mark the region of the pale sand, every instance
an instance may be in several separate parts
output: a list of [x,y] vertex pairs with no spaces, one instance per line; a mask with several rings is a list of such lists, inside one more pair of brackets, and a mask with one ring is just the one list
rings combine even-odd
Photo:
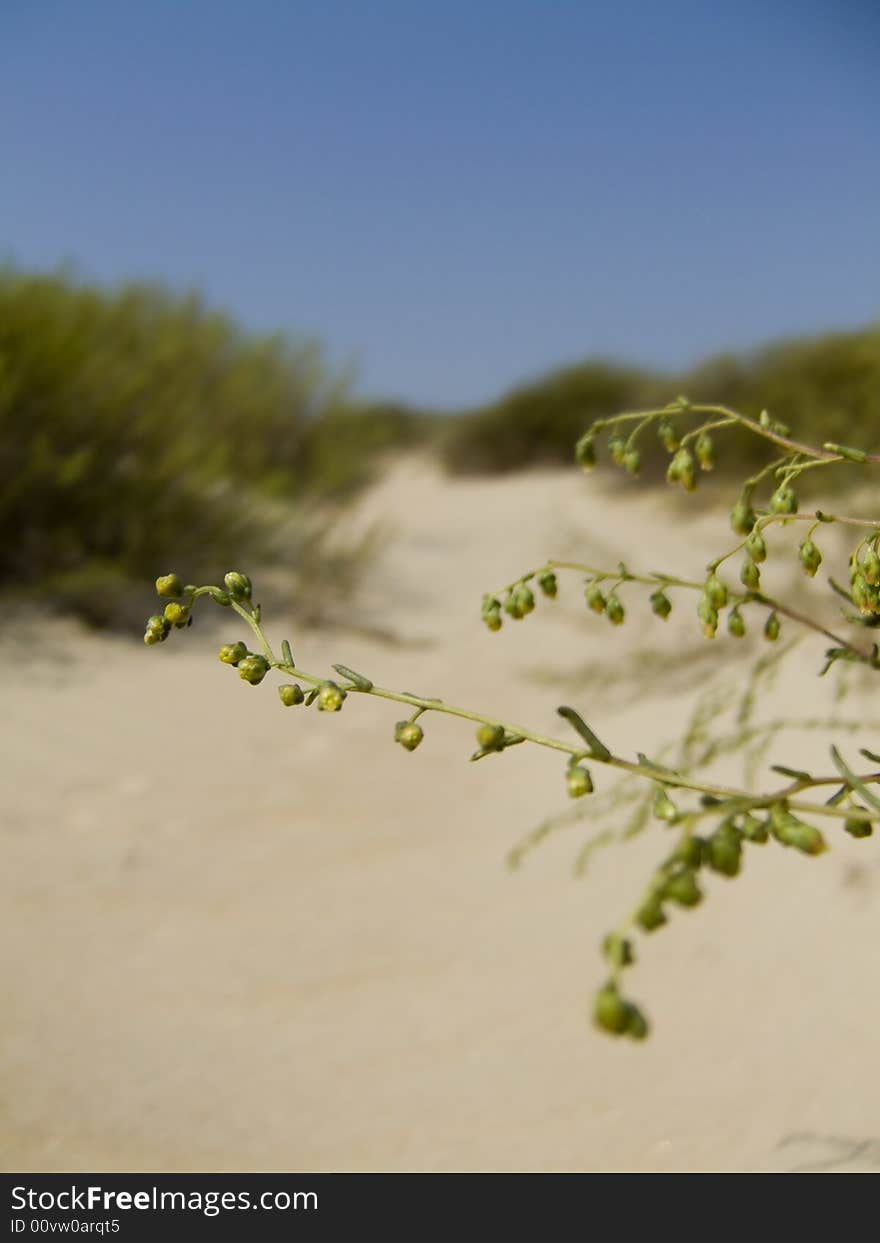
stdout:
[[[647,1044],[614,1043],[587,1023],[588,998],[603,976],[597,941],[632,904],[670,840],[662,827],[597,854],[586,877],[572,880],[571,862],[590,825],[561,832],[512,873],[505,852],[548,812],[566,810],[562,759],[531,747],[471,765],[472,727],[448,718],[428,719],[423,747],[410,755],[390,742],[396,706],[352,698],[338,718],[282,708],[270,684],[253,690],[215,660],[216,640],[200,626],[155,650],[57,625],[36,628],[35,654],[9,639],[3,681],[2,1167],[44,1170],[780,1170],[813,1166],[868,1170],[880,1166],[880,1078],[875,1074],[880,873],[876,846],[835,835],[833,853],[814,861],[772,845],[750,851],[742,878],[710,880],[707,903],[641,943],[631,988],[656,1025]],[[554,553],[695,572],[728,538],[722,516],[628,489],[626,499],[574,472],[448,483],[423,464],[400,465],[359,507],[358,521],[389,520],[389,542],[364,590],[360,620],[390,625],[409,641],[401,648],[339,631],[293,636],[295,657],[311,670],[342,660],[382,683],[493,711],[565,738],[555,704],[572,699],[615,749],[652,751],[669,738],[713,670],[706,660],[660,684],[562,691],[549,677],[593,662],[619,671],[640,646],[674,653],[677,635],[695,636],[691,599],[664,626],[632,601],[631,620],[619,631],[584,611],[578,580],[563,577],[560,601],[492,636],[479,624],[479,595]],[[824,711],[832,684],[815,679],[823,641],[804,645],[772,711]],[[816,738],[797,736],[779,758],[829,767]],[[735,641],[720,637],[712,650],[723,668]],[[870,712],[868,696],[853,694],[845,710]],[[284,637],[284,618],[269,616],[269,632]]]

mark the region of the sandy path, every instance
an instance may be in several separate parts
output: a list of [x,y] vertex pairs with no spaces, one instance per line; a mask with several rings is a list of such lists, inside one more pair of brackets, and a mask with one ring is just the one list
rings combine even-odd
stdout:
[[[411,756],[389,742],[395,707],[357,700],[335,719],[281,709],[271,687],[248,688],[214,659],[215,641],[197,628],[156,651],[57,625],[39,630],[36,655],[20,651],[3,673],[2,1049],[0,1053],[0,1160],[5,1169],[593,1170],[870,1169],[880,1165],[880,1082],[873,1073],[877,1016],[879,859],[873,843],[837,842],[831,855],[812,861],[774,847],[752,852],[741,880],[710,882],[710,900],[646,943],[631,986],[656,1023],[647,1045],[616,1044],[592,1032],[585,1018],[588,995],[602,977],[596,942],[634,900],[665,845],[662,828],[597,855],[586,878],[572,880],[570,864],[590,825],[560,833],[515,873],[504,867],[505,851],[548,812],[566,808],[560,760],[527,748],[470,766],[471,729],[446,718],[430,722],[424,746]],[[670,689],[593,684],[587,666],[621,670],[638,643],[671,653],[684,618],[664,626],[636,607],[622,631],[584,613],[577,583],[565,582],[562,601],[493,637],[478,624],[479,595],[556,551],[693,570],[725,539],[717,516],[669,516],[653,494],[621,502],[603,488],[566,473],[449,484],[424,466],[402,466],[365,500],[358,521],[393,521],[394,534],[364,589],[362,619],[390,621],[410,643],[399,648],[340,633],[306,635],[293,648],[307,668],[343,661],[386,683],[504,712],[512,719],[560,733],[552,671],[584,677],[578,702],[613,747],[657,748],[708,678],[707,661],[670,673]],[[823,711],[831,685],[791,674],[782,684],[772,711]],[[823,751],[809,736],[785,754],[799,763]],[[794,667],[813,673],[823,645],[808,644]],[[852,696],[846,710],[868,712],[867,699]],[[717,640],[719,664],[733,641]]]

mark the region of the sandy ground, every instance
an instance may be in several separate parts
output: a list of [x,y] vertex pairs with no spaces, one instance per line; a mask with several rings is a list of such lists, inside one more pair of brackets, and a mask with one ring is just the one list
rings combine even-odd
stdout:
[[[602,825],[589,818],[549,839],[514,872],[505,853],[547,814],[567,810],[561,760],[529,746],[471,765],[472,729],[445,717],[428,721],[422,749],[409,755],[390,741],[396,707],[354,698],[337,718],[281,708],[271,685],[251,689],[215,660],[216,638],[199,625],[157,650],[52,624],[8,643],[3,676],[1,1163],[6,1170],[868,1170],[880,1167],[880,1079],[875,1073],[880,875],[876,847],[835,836],[833,852],[817,861],[771,846],[750,851],[741,879],[712,878],[706,903],[641,944],[631,987],[656,1024],[646,1045],[612,1042],[587,1023],[588,998],[603,976],[596,943],[636,899],[669,840],[661,827],[596,854],[584,878],[571,876],[576,851]],[[402,464],[364,500],[357,522],[385,521],[388,536],[352,620],[394,628],[397,645],[343,629],[291,637],[302,667],[319,671],[340,660],[387,684],[493,711],[565,737],[555,704],[572,699],[615,749],[653,751],[670,738],[707,682],[747,667],[728,663],[736,641],[718,638],[707,661],[687,602],[664,628],[629,594],[631,620],[619,630],[585,612],[577,579],[563,579],[561,599],[493,637],[478,623],[479,597],[551,554],[693,571],[727,540],[720,515],[671,507],[665,493],[616,492],[574,473],[448,483],[421,464]],[[770,712],[871,714],[867,693],[856,688],[843,708],[831,704],[831,680],[816,680],[823,642],[804,644],[774,696]],[[819,738],[800,734],[779,757],[827,766]],[[673,660],[680,635],[695,636],[694,664]],[[268,617],[269,632],[284,637],[286,618]]]

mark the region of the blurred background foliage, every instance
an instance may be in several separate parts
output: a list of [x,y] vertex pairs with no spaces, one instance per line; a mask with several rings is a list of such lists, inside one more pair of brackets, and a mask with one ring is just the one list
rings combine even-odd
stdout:
[[[320,538],[342,504],[373,477],[385,454],[418,448],[435,453],[452,474],[489,474],[572,463],[572,447],[586,425],[602,415],[664,403],[684,392],[693,400],[726,403],[756,416],[764,406],[808,440],[834,439],[876,450],[880,441],[880,327],[774,344],[749,354],[716,357],[685,374],[660,374],[612,362],[586,361],[516,388],[485,407],[454,415],[353,398],[346,378],[330,371],[317,344],[246,332],[227,315],[206,307],[201,297],[142,282],[105,290],[79,281],[66,272],[39,276],[8,267],[0,270],[0,587],[26,588],[96,624],[140,624],[144,589],[157,574],[176,568],[201,581],[213,581],[235,563],[309,564],[313,591],[321,566]],[[721,469],[740,470],[762,449],[748,436],[730,442],[719,457]],[[646,481],[657,480],[665,457],[645,442]],[[342,572],[338,548],[332,561],[337,579]]]

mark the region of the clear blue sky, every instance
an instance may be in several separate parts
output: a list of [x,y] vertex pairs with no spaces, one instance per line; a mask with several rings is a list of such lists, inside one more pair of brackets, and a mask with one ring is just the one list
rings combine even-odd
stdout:
[[28,267],[48,268],[68,259],[88,278],[160,277],[179,287],[195,284],[254,328],[278,327],[324,340],[333,361],[357,363],[359,390],[444,407],[476,402],[556,364],[598,354],[675,367],[726,346],[750,345],[774,335],[856,325],[880,316],[880,2],[874,0],[634,0],[594,4],[586,0],[238,0],[0,0],[0,254]]

